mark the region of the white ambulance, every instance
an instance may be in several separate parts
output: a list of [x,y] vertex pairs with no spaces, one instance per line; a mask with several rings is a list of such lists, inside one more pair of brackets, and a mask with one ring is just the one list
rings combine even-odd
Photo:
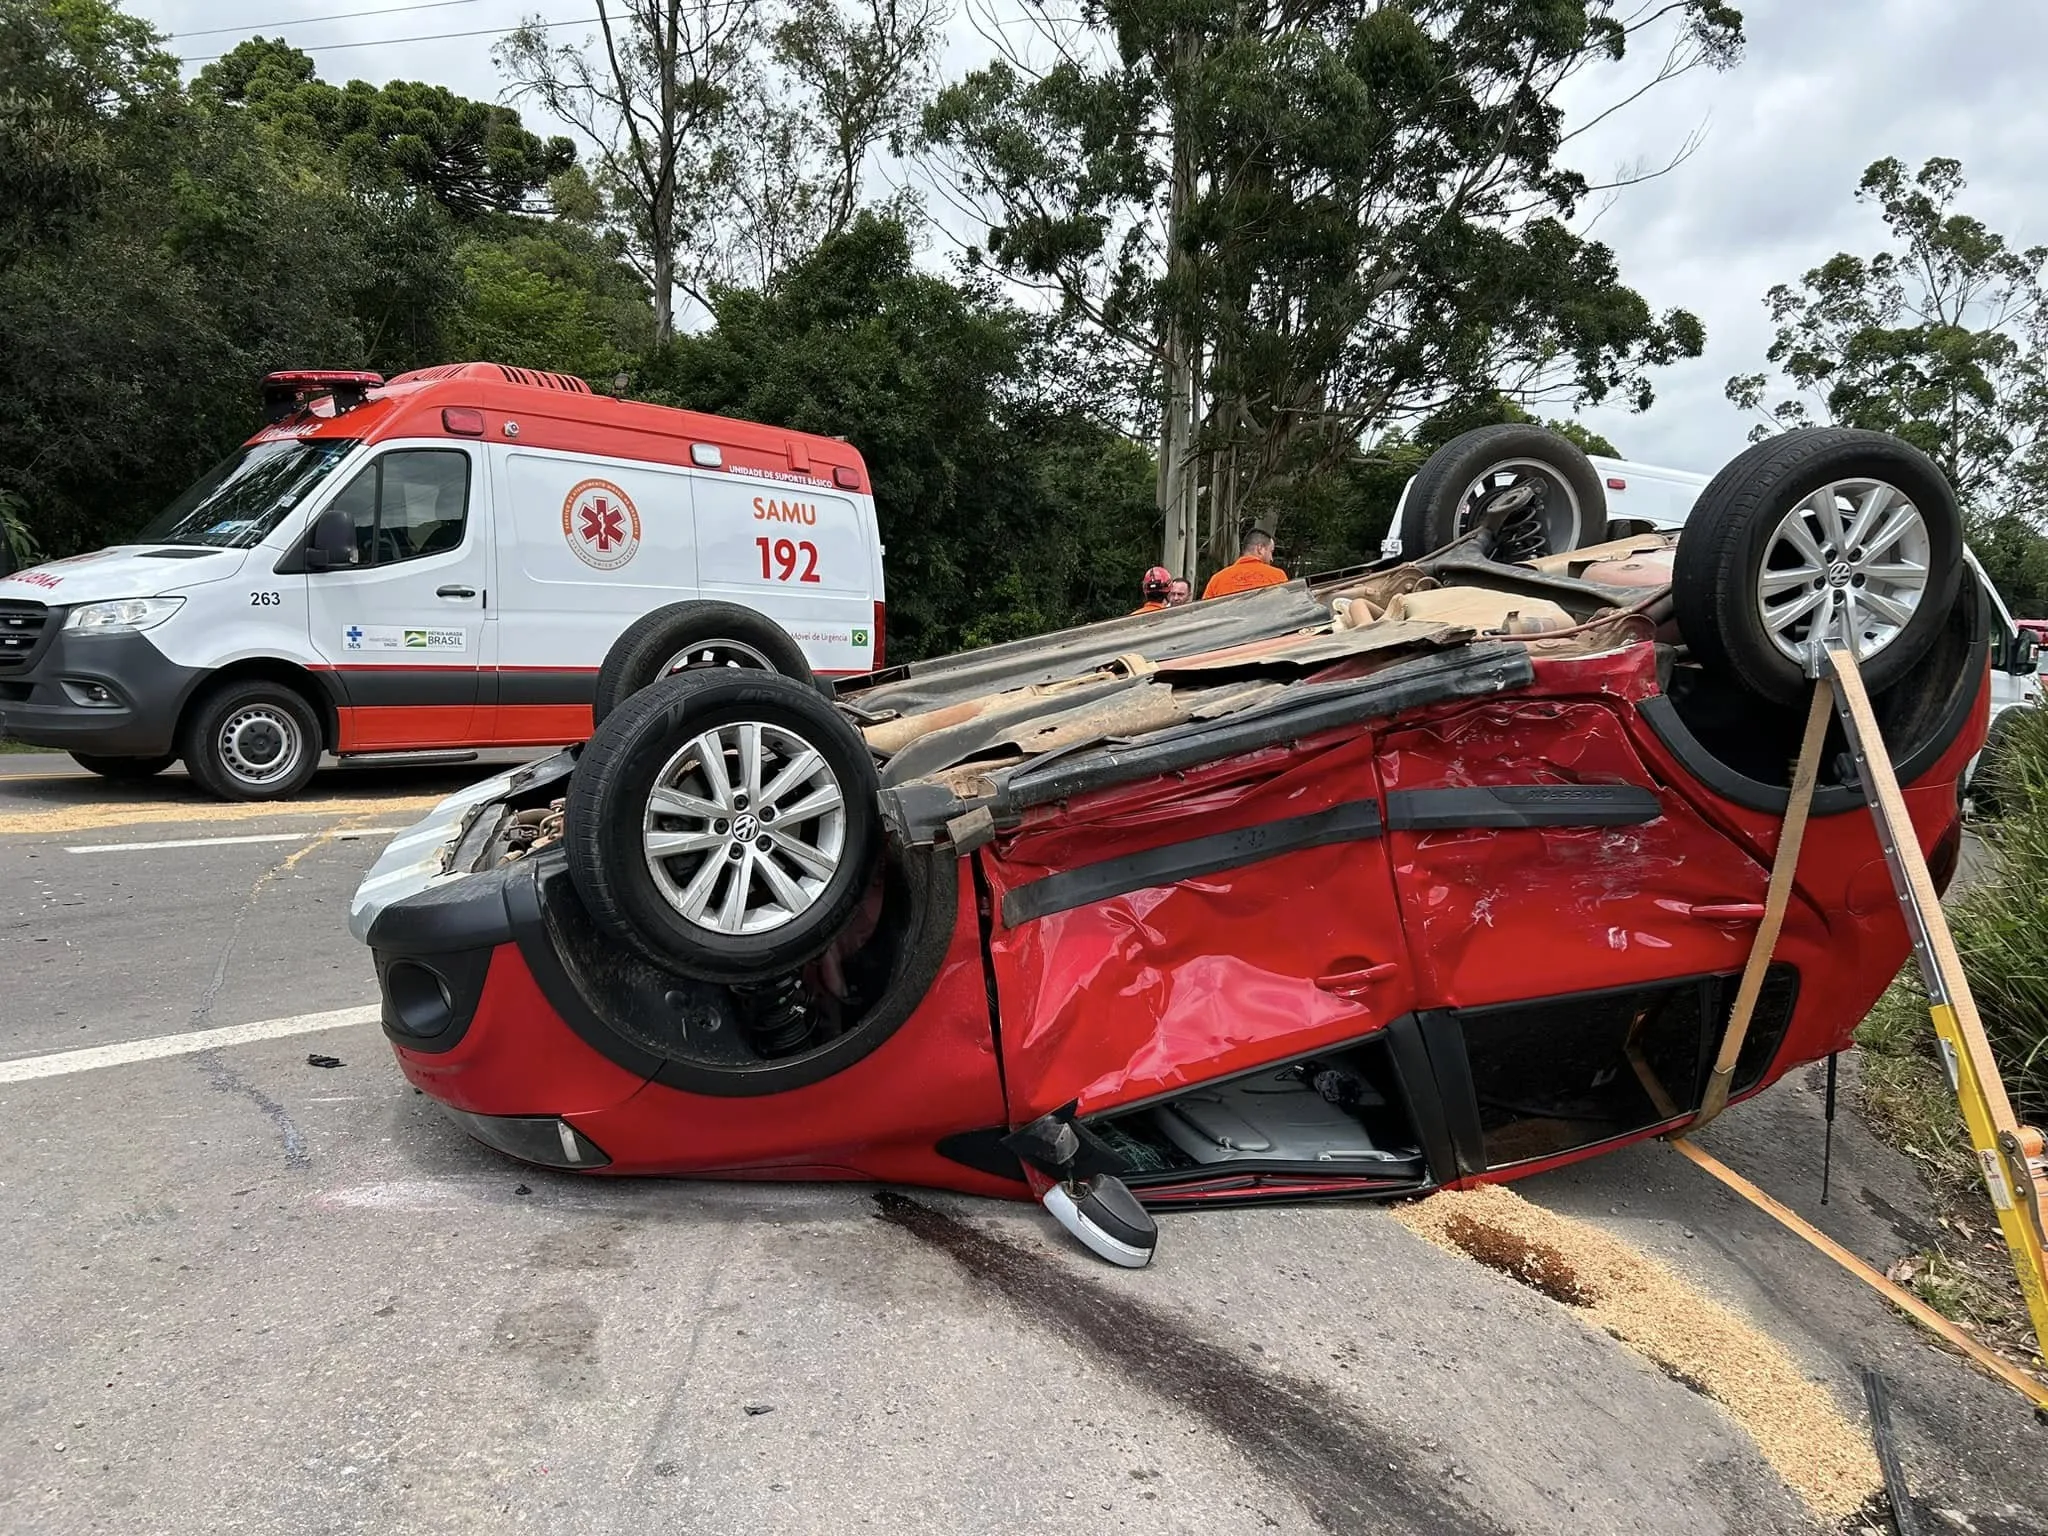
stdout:
[[344,756],[569,743],[588,736],[594,711],[649,679],[599,676],[612,644],[636,624],[636,669],[742,664],[827,679],[876,671],[883,662],[883,554],[866,466],[845,441],[596,395],[578,378],[474,362],[424,369],[385,381],[374,374],[315,371],[275,374],[263,382],[267,425],[126,544],[0,577],[0,736],[61,749],[110,779],[146,778],[181,758],[199,783],[224,798],[271,799],[298,792],[327,751]]

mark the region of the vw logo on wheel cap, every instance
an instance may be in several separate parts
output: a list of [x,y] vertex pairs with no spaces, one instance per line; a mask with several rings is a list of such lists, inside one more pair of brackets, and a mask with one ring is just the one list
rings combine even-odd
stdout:
[[740,813],[732,822],[732,836],[735,841],[752,842],[759,833],[759,822],[753,813]]
[[1843,587],[1848,585],[1852,578],[1852,567],[1848,561],[1836,560],[1826,566],[1826,580],[1831,587]]

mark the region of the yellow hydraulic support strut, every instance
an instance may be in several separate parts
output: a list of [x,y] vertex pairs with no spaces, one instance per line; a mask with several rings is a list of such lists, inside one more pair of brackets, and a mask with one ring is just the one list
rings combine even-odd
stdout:
[[1827,653],[1827,674],[1915,950],[1941,1054],[1955,1092],[2042,1349],[2048,1350],[2048,1232],[2044,1229],[2044,1189],[2048,1189],[2048,1167],[2041,1130],[2019,1124],[1995,1062],[1950,931],[1908,815],[1852,651],[1832,646]]
[[[1680,1135],[1690,1136],[1721,1111],[1782,922],[1817,777],[1830,697],[1844,728],[1916,955],[1937,1040],[2041,1346],[2048,1352],[2048,1225],[2043,1200],[2048,1197],[2048,1164],[2042,1131],[2019,1124],[1997,1067],[1852,651],[1830,643],[1809,670],[1819,674],[1773,867],[1764,915],[1699,1113]],[[2048,1394],[2029,1392],[2039,1404]]]

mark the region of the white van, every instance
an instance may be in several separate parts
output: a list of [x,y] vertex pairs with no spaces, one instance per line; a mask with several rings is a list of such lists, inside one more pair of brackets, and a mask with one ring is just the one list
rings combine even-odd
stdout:
[[61,749],[108,778],[145,778],[180,758],[202,785],[225,798],[272,799],[301,789],[325,750],[342,756],[568,743],[589,735],[600,664],[629,623],[677,600],[719,599],[699,612],[728,616],[732,632],[689,636],[673,658],[768,666],[827,678],[865,674],[883,664],[883,554],[868,474],[859,453],[843,441],[595,395],[580,379],[482,363],[427,368],[386,381],[373,374],[305,371],[265,379],[266,426],[126,544],[0,577],[0,736]]
[[[1405,547],[1402,532],[1412,496],[1441,461],[1450,467],[1419,494],[1426,498],[1447,496],[1454,505],[1468,505],[1481,486],[1530,477],[1542,477],[1552,500],[1572,510],[1567,525],[1577,534],[1571,548],[1646,532],[1671,532],[1682,528],[1711,476],[1611,458],[1582,456],[1575,446],[1545,430],[1518,423],[1472,431],[1446,445],[1404,487],[1382,546],[1382,558],[1400,558]],[[2036,640],[2017,624],[1972,551],[1964,551],[1994,612],[1990,667],[1992,720],[2011,708],[2041,703]],[[1604,525],[1587,528],[1580,507],[1599,506],[1604,499]],[[1975,776],[1982,754],[1965,769],[1966,787]]]
[[[1691,472],[1590,455],[1588,460],[1604,486],[1608,524],[1620,524],[1615,537],[1651,531],[1670,531],[1682,526],[1693,505],[1712,477]],[[1381,547],[1382,557],[1395,558],[1404,553],[1401,531],[1409,495],[1415,484],[1413,476],[1404,487]]]

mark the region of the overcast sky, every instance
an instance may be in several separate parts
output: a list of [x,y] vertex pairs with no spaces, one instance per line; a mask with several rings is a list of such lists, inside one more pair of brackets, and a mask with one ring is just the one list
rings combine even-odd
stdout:
[[[1598,182],[1627,162],[1663,163],[1696,127],[1705,129],[1698,152],[1669,175],[1626,191],[1598,217],[1595,234],[1615,249],[1623,275],[1658,309],[1683,304],[1706,322],[1704,358],[1656,374],[1657,402],[1646,415],[1596,408],[1583,416],[1633,458],[1710,472],[1742,446],[1748,423],[1721,394],[1727,376],[1760,368],[1769,333],[1761,295],[1839,250],[1876,250],[1883,227],[1852,195],[1865,165],[1889,154],[1916,165],[1934,154],[1960,158],[1970,181],[1963,205],[2017,244],[2048,243],[2048,94],[2041,89],[2041,61],[2048,58],[2048,0],[1740,0],[1749,41],[1745,61],[1728,73],[1695,72],[1577,141],[1574,162]],[[500,31],[531,15],[571,22],[555,34],[569,41],[589,33],[590,0],[446,0],[431,6],[397,0],[129,0],[128,8],[174,36],[173,48],[192,63],[252,33],[283,37],[314,54],[324,79],[424,79],[476,97],[496,98],[505,86],[488,57],[495,35],[435,36]],[[989,49],[964,19],[956,19],[945,65],[952,75],[983,61]],[[384,13],[319,21],[365,10]]]

